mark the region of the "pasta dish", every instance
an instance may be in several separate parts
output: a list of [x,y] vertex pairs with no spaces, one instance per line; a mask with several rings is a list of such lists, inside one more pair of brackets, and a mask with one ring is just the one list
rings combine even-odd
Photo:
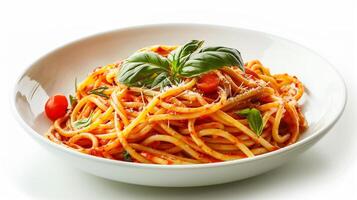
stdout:
[[170,46],[160,45],[143,48],[121,61],[96,68],[82,81],[75,85],[75,94],[69,96],[70,103],[64,95],[57,95],[50,97],[45,106],[45,114],[54,122],[44,136],[53,142],[83,153],[99,157],[130,162],[160,164],[193,164],[219,162],[252,157],[279,149],[296,142],[308,126],[298,102],[304,92],[304,85],[295,77],[285,73],[274,74],[258,60],[243,62],[240,52],[234,48],[224,47],[203,47],[203,41],[193,40],[186,44],[178,46]]

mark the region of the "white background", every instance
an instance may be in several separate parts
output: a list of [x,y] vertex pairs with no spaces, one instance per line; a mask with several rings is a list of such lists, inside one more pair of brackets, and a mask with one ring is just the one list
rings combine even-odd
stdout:
[[[132,0],[105,2],[92,3],[88,1],[42,1],[16,1],[0,2],[0,51],[1,111],[0,152],[0,199],[126,199],[130,198],[138,199],[272,199],[350,199],[357,196],[357,115],[356,103],[357,99],[356,40],[356,24],[355,5],[350,1],[275,1],[227,1],[223,0],[209,1],[180,0],[164,1],[147,0],[140,2]],[[277,169],[262,175],[242,181],[216,186],[178,189],[174,188],[158,188],[138,186],[114,182],[95,177],[67,166],[40,147],[21,129],[11,114],[10,95],[15,79],[21,71],[39,57],[59,46],[85,36],[112,29],[140,24],[186,22],[221,24],[257,30],[275,34],[295,41],[316,51],[335,65],[345,79],[349,94],[348,103],[344,114],[334,129],[316,145],[293,161]]]

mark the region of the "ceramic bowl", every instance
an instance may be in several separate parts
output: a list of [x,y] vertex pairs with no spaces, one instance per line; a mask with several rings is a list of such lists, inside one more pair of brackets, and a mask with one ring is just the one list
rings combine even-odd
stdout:
[[[32,136],[36,141],[55,156],[71,165],[94,175],[118,181],[149,186],[181,187],[209,185],[229,182],[242,179],[260,174],[275,168],[292,159],[309,148],[324,136],[337,121],[343,111],[346,100],[346,91],[344,83],[341,77],[331,65],[331,64],[314,52],[300,45],[285,39],[266,33],[237,28],[211,25],[185,24],[164,24],[162,25],[150,25],[125,28],[85,38],[71,43],[57,49],[42,57],[24,71],[16,83],[12,100],[15,114],[26,132]],[[193,39],[205,40],[207,45],[219,45],[237,48],[242,54],[244,60],[258,59],[274,73],[288,73],[296,76],[305,84],[306,93],[300,102],[309,125],[298,142],[284,148],[252,158],[209,164],[183,165],[172,165],[166,166],[151,164],[141,164],[110,160],[79,153],[56,144],[44,138],[43,133],[50,127],[50,121],[43,115],[44,105],[49,96],[59,93],[68,94],[74,92],[74,78],[81,80],[97,66],[107,64],[125,58],[135,51],[143,47],[158,44],[182,44]]]

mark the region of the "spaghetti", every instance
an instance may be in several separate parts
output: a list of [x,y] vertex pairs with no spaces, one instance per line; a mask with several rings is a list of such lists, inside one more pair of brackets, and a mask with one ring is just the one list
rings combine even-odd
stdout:
[[[75,100],[64,117],[56,119],[45,135],[49,140],[83,153],[110,159],[142,163],[167,164],[192,164],[216,162],[252,157],[272,151],[286,146],[295,143],[307,125],[297,101],[302,97],[304,90],[302,83],[294,76],[286,74],[273,74],[256,59],[244,64],[245,73],[239,67],[224,67],[208,72],[218,77],[218,83],[216,91],[207,93],[199,87],[201,77],[185,78],[180,84],[158,88],[130,87],[120,82],[116,79],[123,62],[97,68],[84,80],[76,88]],[[165,57],[177,47],[171,46],[154,46],[140,51],[152,51]],[[254,108],[258,113],[258,119],[262,119],[257,130],[251,123],[249,115],[243,114],[243,110]]]

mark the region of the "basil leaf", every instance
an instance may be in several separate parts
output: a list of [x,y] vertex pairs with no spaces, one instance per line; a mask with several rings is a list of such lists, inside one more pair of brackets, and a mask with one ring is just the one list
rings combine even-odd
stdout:
[[247,117],[249,124],[250,128],[259,136],[262,134],[263,128],[263,122],[262,117],[259,110],[252,108],[250,113]]
[[240,115],[246,117],[247,117],[251,111],[251,109],[250,108],[246,108],[246,109],[241,110],[236,113]]
[[226,47],[208,47],[203,49],[197,54],[192,54],[188,60],[183,65],[179,72],[180,75],[186,77],[194,77],[211,70],[218,69],[225,66],[238,66],[244,72],[243,61],[239,51],[235,49]]
[[70,104],[72,108],[76,105],[78,101],[76,97],[71,95],[69,95]]
[[244,63],[240,53],[237,49],[225,47],[216,46],[218,47],[209,47],[203,48],[200,52],[218,51],[219,52],[227,52],[225,53],[232,55],[230,56],[234,56],[234,62],[238,62],[238,64],[236,65],[230,65],[233,66],[238,66],[244,73]]
[[75,86],[75,93],[77,93],[78,84],[77,83],[77,77],[75,77],[75,84],[74,82]]
[[262,134],[263,128],[263,120],[260,111],[254,108],[250,109],[248,108],[237,112],[237,114],[247,117],[248,123],[251,129],[259,136]]
[[182,46],[171,52],[168,56],[169,61],[170,61],[174,72],[180,71],[179,70],[182,64],[184,64],[189,58],[191,54],[201,47],[204,42],[203,40],[192,40],[192,41]]
[[132,159],[130,154],[126,151],[123,152],[123,157],[125,161],[130,162],[132,162]]
[[102,86],[100,87],[99,87],[88,92],[89,94],[93,94],[107,98],[109,98],[109,96],[103,92],[107,89],[109,88],[106,86]]
[[138,87],[150,85],[152,84],[157,76],[163,72],[169,73],[170,69],[170,65],[167,59],[155,53],[151,52],[139,52],[129,57],[122,65],[118,74],[118,81],[126,85],[131,86],[138,86]]
[[74,123],[75,128],[80,129],[86,127],[90,125],[92,120],[91,121],[91,116],[87,118],[83,118],[75,122]]
[[156,77],[151,84],[151,89],[162,88],[166,86],[171,85],[171,82],[169,78],[169,74],[167,72],[163,72],[156,76]]

